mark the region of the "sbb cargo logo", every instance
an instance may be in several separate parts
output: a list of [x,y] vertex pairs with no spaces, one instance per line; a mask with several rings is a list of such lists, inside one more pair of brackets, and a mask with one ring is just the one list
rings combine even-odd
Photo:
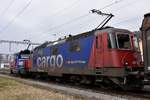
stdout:
[[56,55],[48,56],[44,57],[46,56],[42,57],[38,57],[37,60],[37,66],[40,67],[56,67],[61,68],[63,64],[63,58],[61,54]]

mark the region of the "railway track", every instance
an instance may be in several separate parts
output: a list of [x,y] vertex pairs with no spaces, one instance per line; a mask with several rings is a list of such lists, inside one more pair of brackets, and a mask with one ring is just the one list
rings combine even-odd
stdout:
[[[117,100],[119,99],[117,98],[133,99],[140,99],[144,100],[142,99],[149,100],[150,98],[150,91],[146,90],[136,91],[127,91],[115,90],[111,90],[103,88],[101,88],[97,85],[92,86],[90,85],[77,84],[70,82],[62,82],[62,81],[58,79],[54,80],[49,79],[51,78],[35,77],[37,78],[26,78],[33,81],[46,83],[49,84],[55,84],[55,85],[64,87],[73,88],[80,90],[88,91],[93,93],[102,94],[110,95],[114,97],[119,97],[114,99]],[[4,70],[6,71],[0,71],[0,74],[6,75],[10,77],[16,78],[17,77],[17,81],[21,79],[16,76],[17,75],[10,75],[8,71]],[[30,85],[32,85],[31,83]]]

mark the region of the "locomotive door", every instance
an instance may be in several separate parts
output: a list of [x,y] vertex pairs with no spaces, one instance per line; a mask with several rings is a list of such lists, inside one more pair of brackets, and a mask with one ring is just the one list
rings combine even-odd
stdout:
[[96,35],[95,42],[96,40],[95,45],[95,67],[102,67],[103,65],[103,47],[102,34],[101,34],[97,36]]

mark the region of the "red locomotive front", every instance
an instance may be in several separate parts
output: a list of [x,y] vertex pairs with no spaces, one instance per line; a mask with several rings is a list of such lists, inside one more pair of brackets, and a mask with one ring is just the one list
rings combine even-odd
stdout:
[[[141,87],[142,89],[143,85],[143,66],[141,65],[141,61],[142,61],[138,45],[137,39],[138,38],[134,37],[134,34],[127,30],[121,29],[112,28],[109,28],[95,32],[95,41],[93,46],[91,55],[90,60],[90,66],[94,66],[91,68],[95,68],[96,71],[95,72],[99,81],[101,80],[101,81],[105,82],[106,79],[107,81],[107,83],[114,83],[121,86],[121,88],[123,88],[127,86],[125,85],[130,85],[127,87],[130,88],[129,86],[134,87]],[[136,86],[135,84],[136,82]]]

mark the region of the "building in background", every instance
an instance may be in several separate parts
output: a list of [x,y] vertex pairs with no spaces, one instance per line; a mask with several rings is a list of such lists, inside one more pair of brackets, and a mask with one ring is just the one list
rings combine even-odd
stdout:
[[134,31],[135,35],[138,39],[139,46],[142,58],[142,62],[143,60],[143,50],[142,37],[141,31]]
[[6,54],[0,54],[0,68],[9,67],[9,63],[10,55]]

